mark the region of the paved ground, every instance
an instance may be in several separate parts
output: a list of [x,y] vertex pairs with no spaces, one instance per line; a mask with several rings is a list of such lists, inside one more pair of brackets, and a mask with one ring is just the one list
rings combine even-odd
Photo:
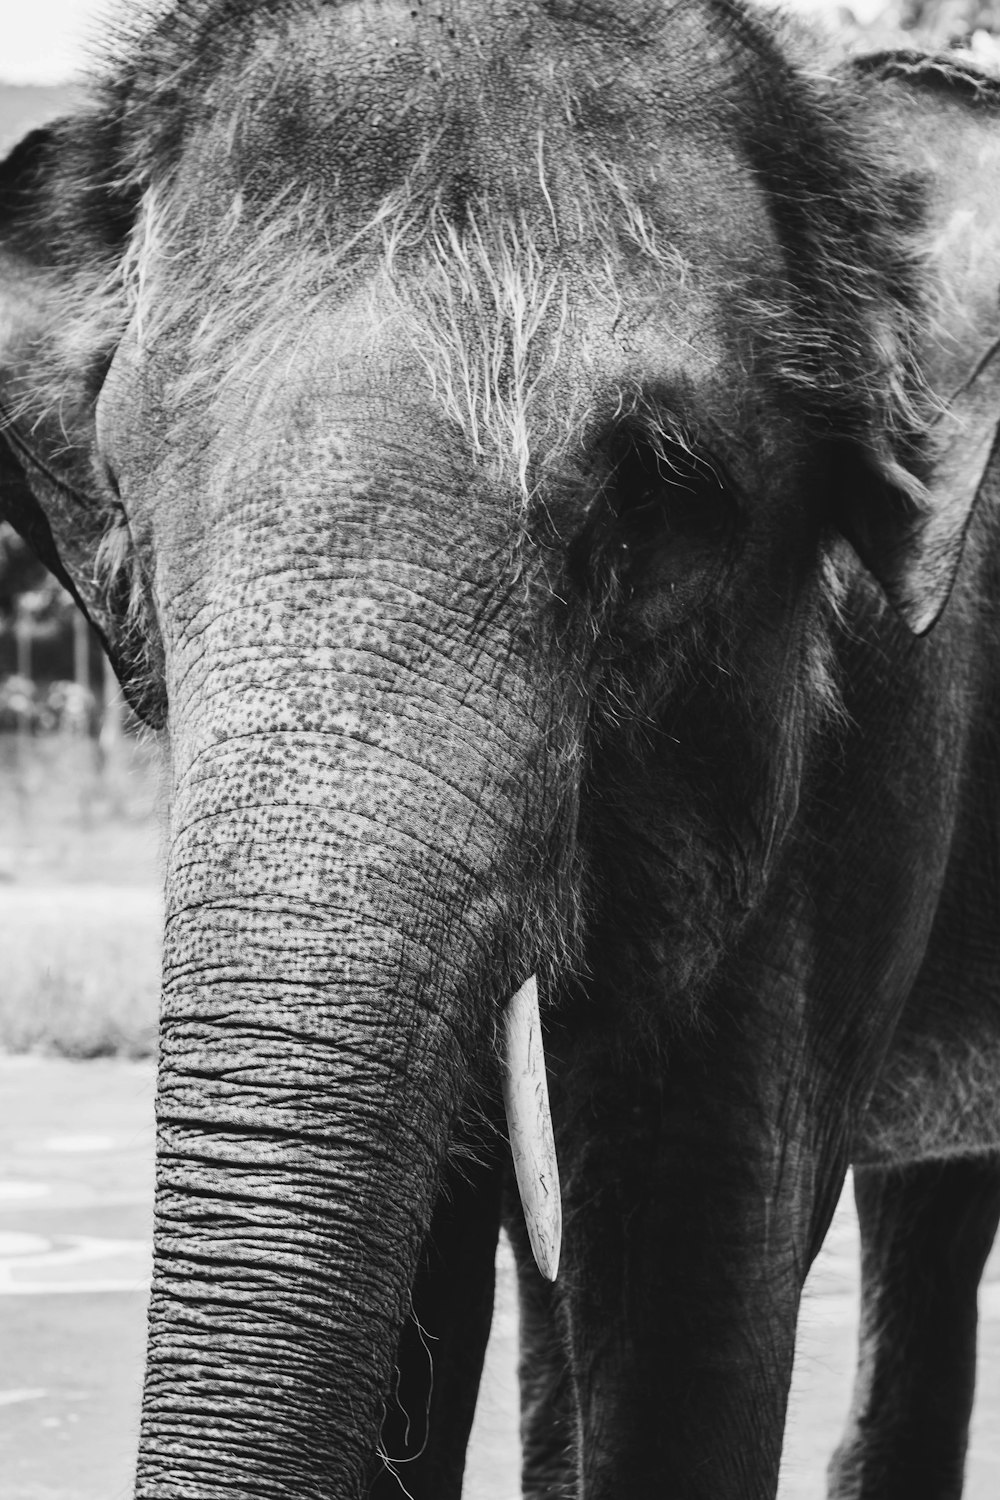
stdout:
[[124,1500],[129,1492],[141,1376],[151,1223],[153,1074],[150,1065],[0,1059],[0,1468],[4,1500]]
[[[127,1500],[134,1447],[140,1385],[150,1229],[153,1078],[147,1065],[95,1062],[83,1064],[0,1058],[0,1469],[3,1500]],[[847,1407],[856,1318],[856,1232],[849,1204],[844,1201],[807,1291],[781,1500],[823,1500],[822,1469]],[[509,1263],[502,1261],[498,1311],[468,1471],[465,1500],[513,1500],[517,1493],[514,1400],[514,1353],[516,1334]],[[983,1316],[981,1372],[967,1500],[993,1500],[1000,1491],[1000,1260],[995,1255],[981,1299]]]

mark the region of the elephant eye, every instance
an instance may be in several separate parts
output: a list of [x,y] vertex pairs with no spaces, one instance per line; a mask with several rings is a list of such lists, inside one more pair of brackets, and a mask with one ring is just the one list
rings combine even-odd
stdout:
[[720,463],[687,442],[668,436],[652,422],[619,423],[592,449],[592,496],[584,525],[568,548],[569,577],[593,600],[618,600],[631,610],[659,617],[684,608],[709,581],[724,559],[740,514],[735,491]]
[[612,455],[612,480],[609,490],[612,542],[621,553],[633,555],[636,561],[652,551],[660,555],[665,548],[679,563],[683,555],[713,547],[724,540],[734,519],[734,502],[721,470],[711,459],[680,442],[640,432],[619,434]]

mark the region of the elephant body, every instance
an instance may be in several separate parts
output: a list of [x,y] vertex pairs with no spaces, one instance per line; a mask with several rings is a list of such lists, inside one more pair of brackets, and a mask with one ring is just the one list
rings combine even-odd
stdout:
[[[436,9],[363,0],[182,0],[133,24],[79,115],[26,138],[0,169],[0,504],[92,617],[137,713],[170,738],[171,792],[159,1081],[155,1266],[137,1494],[143,1500],[457,1498],[492,1306],[493,1256],[504,1213],[519,1257],[525,1499],[667,1495],[685,1500],[774,1500],[801,1288],[853,1161],[863,1237],[863,1330],[853,1413],[829,1474],[836,1500],[959,1496],[975,1364],[976,1287],[1000,1212],[1000,778],[1000,547],[997,485],[1000,85],[958,61],[895,53],[821,70],[811,44],[732,1],[442,0]],[[565,1228],[553,1284],[533,1267],[507,1172],[501,1094],[507,1001],[537,974]]]

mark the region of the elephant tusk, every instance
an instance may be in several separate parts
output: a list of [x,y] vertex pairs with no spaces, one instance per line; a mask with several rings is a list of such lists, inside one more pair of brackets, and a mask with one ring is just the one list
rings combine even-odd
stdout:
[[562,1226],[560,1187],[547,1084],[538,1002],[537,978],[533,975],[512,997],[504,1014],[504,1060],[503,1094],[515,1174],[532,1251],[540,1273],[550,1282],[556,1279],[560,1257]]

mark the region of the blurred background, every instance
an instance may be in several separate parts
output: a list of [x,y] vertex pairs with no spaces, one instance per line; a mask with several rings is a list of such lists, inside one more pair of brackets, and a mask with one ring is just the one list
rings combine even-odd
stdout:
[[[0,1469],[3,1500],[123,1500],[129,1494],[140,1394],[152,1216],[153,1076],[158,988],[162,801],[160,747],[130,716],[89,628],[61,587],[35,562],[9,526],[0,522]],[[857,1326],[857,1231],[848,1191],[806,1288],[780,1500],[822,1500],[824,1466],[847,1413]],[[0,154],[26,130],[71,108],[102,19],[129,0],[0,0]],[[796,0],[791,6],[855,49],[959,46],[998,66],[999,0]],[[517,1492],[515,1364],[516,1320],[509,1253],[500,1248],[498,1304],[465,1485],[466,1500],[512,1500]],[[981,1294],[982,1356],[966,1500],[994,1500],[1000,1484],[1000,1262],[995,1255]]]
[[[105,1056],[148,1057],[154,1050],[158,971],[159,885],[158,748],[130,717],[92,631],[65,591],[33,558],[11,527],[0,522],[0,937],[4,973],[0,993],[0,1051],[88,1058]],[[111,9],[105,0],[0,0],[0,153],[5,153],[24,131],[71,109],[80,91],[78,77],[93,60],[92,38],[98,35]],[[121,921],[121,892],[131,901],[129,923]]]

